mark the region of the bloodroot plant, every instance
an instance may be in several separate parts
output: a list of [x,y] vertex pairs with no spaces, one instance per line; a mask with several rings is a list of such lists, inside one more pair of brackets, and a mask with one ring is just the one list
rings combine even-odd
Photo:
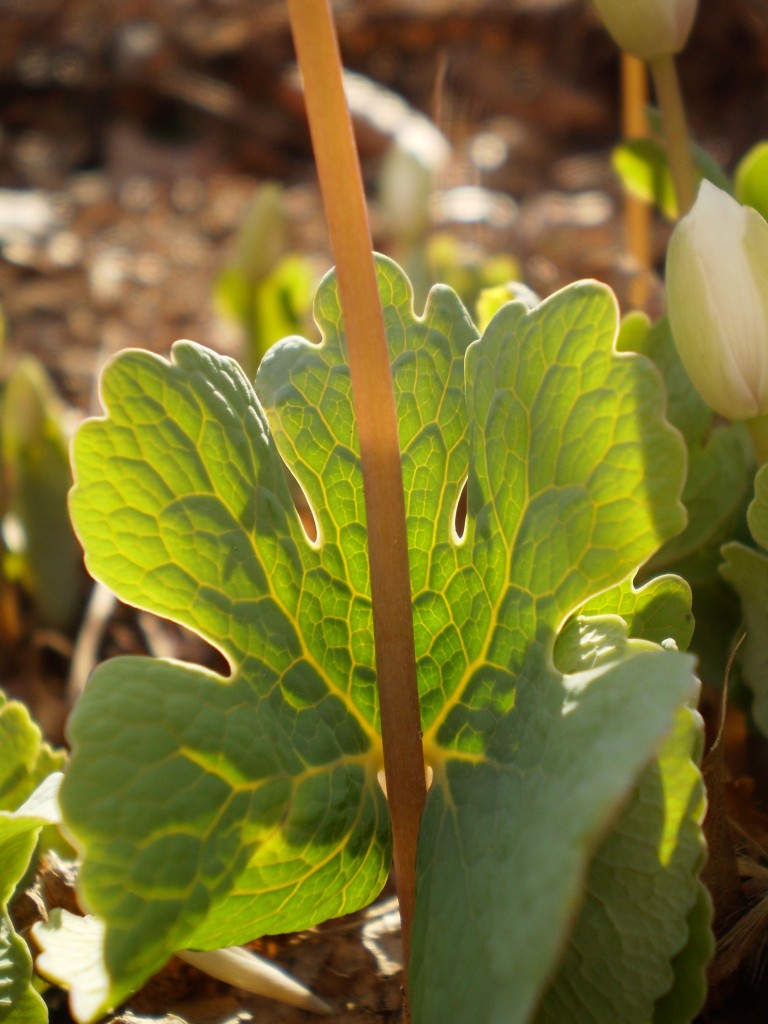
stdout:
[[[64,832],[80,856],[79,900],[90,916],[76,965],[58,971],[80,1022],[94,1021],[133,993],[176,952],[234,946],[268,933],[296,931],[365,906],[377,897],[395,864],[406,960],[406,1015],[417,1024],[616,1024],[681,1024],[695,1019],[706,997],[705,971],[713,950],[711,900],[699,876],[704,862],[702,749],[689,582],[711,581],[752,486],[748,428],[760,452],[762,403],[736,414],[712,399],[713,376],[690,346],[705,345],[726,394],[750,395],[749,344],[735,350],[716,310],[686,305],[697,288],[716,302],[717,289],[707,284],[713,206],[736,207],[731,254],[743,243],[747,268],[766,223],[705,187],[671,243],[670,269],[673,339],[667,321],[620,320],[615,296],[599,282],[576,282],[532,308],[519,300],[501,306],[481,333],[453,290],[437,284],[418,315],[408,279],[394,262],[373,255],[328,0],[289,0],[336,267],[318,287],[313,311],[323,341],[286,338],[268,351],[252,383],[235,362],[190,341],[176,343],[168,360],[137,350],[121,352],[105,369],[100,385],[105,415],[83,423],[74,442],[71,516],[91,573],[130,605],[159,614],[198,633],[226,659],[227,674],[158,658],[119,657],[98,666],[69,722],[72,752],[59,796]],[[54,800],[18,809],[18,799],[0,817],[0,844],[26,834],[4,902],[28,866],[37,834],[59,815]],[[667,27],[662,52],[638,51],[667,85],[696,4],[649,6]],[[766,555],[731,542],[724,573],[747,602],[751,578],[765,578]],[[25,951],[6,911],[0,940],[14,965],[13,992],[37,1007]],[[64,915],[34,929],[47,961],[66,962],[71,929]],[[695,194],[689,154],[671,148],[669,162],[683,212]],[[749,519],[756,543],[768,548],[765,477]],[[286,466],[303,491],[315,524],[310,538],[290,498]],[[648,24],[621,18],[608,2],[597,5],[620,37]],[[723,425],[691,387],[684,367],[721,415],[756,422]],[[752,685],[764,650],[746,645],[745,678]],[[685,123],[673,113],[663,122],[671,134]],[[755,705],[764,728],[765,695]],[[765,619],[755,600],[754,628]]]

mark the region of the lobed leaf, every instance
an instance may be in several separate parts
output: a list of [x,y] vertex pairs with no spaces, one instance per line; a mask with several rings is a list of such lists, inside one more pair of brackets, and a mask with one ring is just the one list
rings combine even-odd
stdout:
[[[376,776],[381,766],[363,495],[340,308],[333,275],[320,286],[314,308],[323,344],[288,338],[264,357],[253,389],[233,362],[187,342],[175,345],[170,363],[142,352],[123,353],[107,369],[102,383],[106,417],[86,424],[76,438],[72,514],[92,572],[125,599],[193,628],[222,652],[231,669],[226,678],[193,666],[151,659],[119,658],[99,667],[72,719],[73,760],[61,794],[65,818],[84,855],[81,882],[84,902],[105,924],[103,1010],[136,987],[177,949],[230,946],[264,932],[297,929],[368,903],[384,883],[390,860],[389,822]],[[632,582],[639,566],[685,523],[679,496],[684,465],[681,441],[663,420],[660,380],[647,359],[615,352],[616,308],[609,290],[591,283],[571,287],[532,311],[513,303],[498,312],[480,340],[453,291],[434,288],[422,318],[414,317],[409,283],[393,263],[380,258],[378,269],[399,419],[425,752],[435,774],[422,829],[412,984],[415,1021],[512,1022],[531,1019],[575,927],[592,859],[696,688],[689,657],[627,636],[686,640],[690,626],[684,587],[667,579],[636,591]],[[698,850],[693,728],[674,746],[680,854],[692,877]],[[308,540],[290,499],[282,459],[303,489],[315,520],[317,540]],[[687,942],[680,923],[647,989],[663,994],[675,981],[668,962]],[[697,891],[688,883],[674,909],[683,923]],[[459,536],[456,512],[467,477],[467,517]],[[675,817],[653,805],[660,834]],[[603,635],[583,640],[584,624]]]

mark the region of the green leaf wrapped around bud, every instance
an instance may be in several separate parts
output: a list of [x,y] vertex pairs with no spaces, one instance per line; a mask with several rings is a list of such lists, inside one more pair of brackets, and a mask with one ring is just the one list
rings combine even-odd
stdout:
[[677,53],[684,47],[691,29],[698,5],[698,0],[594,0],[594,5],[605,26],[621,49],[644,61]]
[[676,346],[690,379],[706,402],[717,412],[729,419],[750,419],[768,414],[768,224],[755,210],[742,206],[726,193],[704,179],[693,209],[677,224],[669,244],[666,269],[669,317]]

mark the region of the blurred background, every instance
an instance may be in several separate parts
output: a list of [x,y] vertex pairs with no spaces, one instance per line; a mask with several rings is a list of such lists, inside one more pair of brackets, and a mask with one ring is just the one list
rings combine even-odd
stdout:
[[[86,409],[90,403],[95,365],[104,355],[130,343],[164,351],[181,336],[237,353],[243,345],[241,317],[230,315],[241,297],[216,282],[222,272],[244,259],[252,280],[268,273],[284,254],[302,253],[315,276],[330,266],[284,0],[0,0],[0,295],[10,349],[39,355],[65,398]],[[618,54],[585,0],[337,0],[335,7],[358,136],[370,196],[376,246],[410,264],[420,290],[439,272],[469,294],[479,279],[518,277],[542,296],[580,276],[598,276],[624,294],[630,267],[623,251],[620,192],[608,160],[620,129]],[[768,16],[760,0],[702,0],[700,16],[681,66],[694,134],[726,168],[768,131]],[[281,185],[251,218],[250,238],[237,240],[250,206],[265,181]],[[414,162],[428,170],[428,189],[412,166]],[[506,259],[480,270],[490,255]]]

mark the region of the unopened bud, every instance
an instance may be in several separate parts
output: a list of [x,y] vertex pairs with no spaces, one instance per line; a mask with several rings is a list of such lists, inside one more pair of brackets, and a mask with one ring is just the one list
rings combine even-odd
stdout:
[[622,50],[642,60],[647,61],[677,53],[684,47],[696,14],[698,0],[593,0],[597,12],[615,41]]
[[705,179],[693,208],[676,226],[669,244],[666,273],[670,324],[679,355],[694,386],[713,409],[728,419],[750,419],[768,414],[768,224],[755,210],[743,206]]

